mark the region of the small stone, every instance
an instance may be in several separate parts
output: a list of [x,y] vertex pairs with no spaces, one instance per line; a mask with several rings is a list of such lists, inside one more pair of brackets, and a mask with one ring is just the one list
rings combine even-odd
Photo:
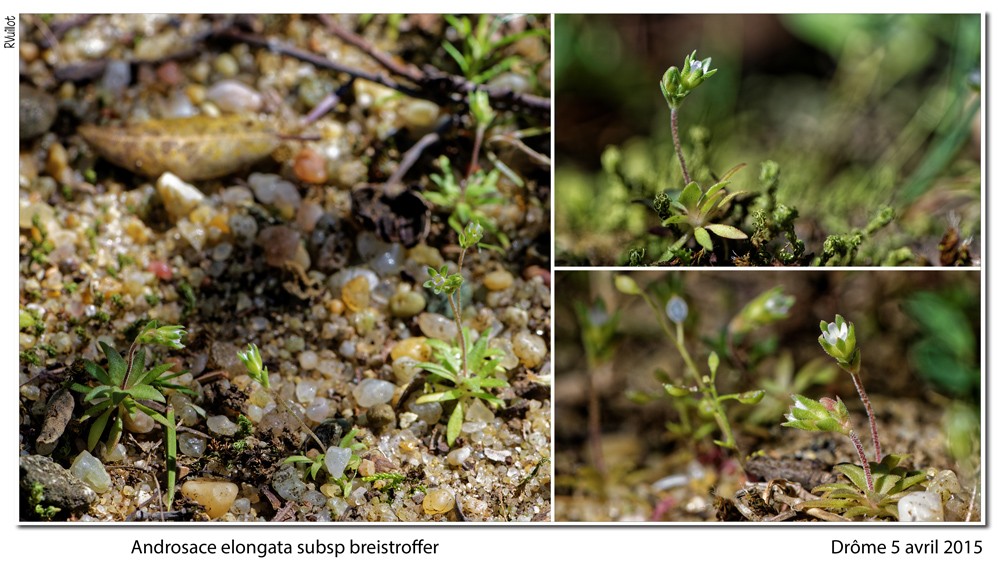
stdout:
[[40,488],[43,498],[41,505],[45,507],[50,506],[60,509],[55,516],[61,519],[71,515],[83,514],[97,499],[95,492],[69,471],[45,456],[37,455],[19,457],[19,482],[22,507],[30,511],[22,517],[37,519],[32,506],[28,506],[27,500],[33,491]]
[[301,196],[294,184],[274,174],[251,173],[247,180],[258,201],[266,205],[271,205],[278,209],[284,217],[289,219],[295,216],[295,212],[301,204]]
[[300,367],[304,370],[312,370],[316,368],[318,364],[318,356],[316,352],[308,350],[300,353],[298,358]]
[[[158,67],[156,71],[157,79],[165,85],[170,86],[176,86],[183,80],[184,76],[179,64],[175,61],[167,61]],[[177,92],[182,94],[184,93],[179,91]]]
[[387,381],[376,379],[367,379],[356,385],[353,391],[353,395],[359,406],[369,408],[379,404],[388,403],[392,398],[395,392],[396,386]]
[[326,183],[328,176],[326,165],[326,159],[319,153],[309,148],[304,148],[296,154],[293,165],[293,171],[300,180],[307,183],[319,184]]
[[221,75],[230,79],[239,73],[239,65],[235,56],[230,53],[222,53],[215,58],[213,62],[214,69]]
[[442,256],[439,250],[423,243],[420,243],[407,251],[407,258],[413,260],[419,264],[426,266],[431,266],[438,269],[444,261]]
[[452,342],[456,340],[458,335],[458,331],[454,321],[440,314],[424,312],[417,317],[417,323],[423,334],[429,338],[433,338],[447,342]]
[[263,107],[263,96],[249,86],[237,80],[230,80],[226,79],[214,84],[206,91],[206,100],[213,102],[222,112],[235,113],[256,113]]
[[125,459],[127,451],[124,445],[120,442],[108,452],[103,444],[99,448],[101,452],[101,458],[104,462],[111,463],[122,461]]
[[944,520],[944,511],[940,495],[936,493],[927,491],[921,491],[908,494],[899,500],[898,504],[899,522],[940,522]]
[[224,415],[211,416],[206,420],[209,431],[215,434],[225,436],[234,436],[238,430],[238,426],[227,417]]
[[103,75],[100,82],[100,90],[101,90],[113,97],[118,97],[125,91],[132,79],[130,62],[117,59],[113,59],[108,61]]
[[446,461],[453,466],[461,466],[470,456],[473,450],[468,446],[464,446],[450,451],[446,457]]
[[411,413],[417,416],[418,419],[424,422],[429,426],[432,426],[440,420],[443,414],[443,408],[439,402],[432,402],[420,404],[415,402],[410,402],[408,408]]
[[370,300],[370,288],[368,279],[362,276],[358,276],[345,283],[341,291],[341,298],[347,308],[353,311],[359,311],[368,307]]
[[431,347],[426,343],[427,337],[410,337],[400,341],[391,349],[390,354],[391,359],[395,361],[401,358],[410,358],[419,362],[429,361],[431,354]]
[[503,270],[499,270],[490,273],[485,276],[483,280],[483,284],[489,291],[501,291],[513,285],[514,277],[510,272]]
[[401,291],[393,295],[390,299],[389,305],[391,314],[396,317],[401,318],[408,318],[416,315],[423,311],[426,306],[426,300],[423,294],[417,291]]
[[538,366],[544,361],[547,351],[547,346],[545,341],[539,336],[523,331],[514,336],[512,343],[513,350],[524,366],[528,368],[533,368]]
[[56,117],[58,110],[55,98],[45,92],[23,83],[19,87],[19,139],[28,139],[36,137],[49,130]]
[[412,99],[412,101],[403,107],[400,111],[400,115],[408,127],[419,130],[422,130],[432,126],[438,118],[441,108],[432,102],[423,100]]
[[392,361],[392,371],[397,384],[401,386],[407,385],[422,369],[416,366],[419,362],[415,359],[408,356],[403,356]]
[[177,436],[178,448],[184,454],[196,458],[200,458],[205,452],[207,442],[203,437],[188,433],[183,433]]
[[395,426],[396,418],[394,410],[390,405],[384,403],[373,406],[367,413],[368,425],[375,433],[380,433],[387,428],[390,429]]
[[306,418],[315,422],[321,422],[327,419],[331,413],[331,408],[328,400],[322,397],[317,397],[311,401],[306,409]]
[[327,449],[324,460],[325,466],[328,472],[332,478],[337,479],[343,477],[345,469],[350,460],[352,453],[351,448],[331,447]]
[[317,389],[316,381],[304,380],[296,384],[296,398],[300,404],[306,404],[312,401],[316,397]]
[[429,515],[443,514],[451,511],[455,505],[455,499],[453,494],[445,489],[437,488],[428,490],[423,500],[422,505],[424,512]]
[[111,485],[111,479],[102,463],[87,451],[82,451],[74,460],[70,468],[70,472],[97,493],[102,493],[108,490]]
[[190,479],[181,486],[181,494],[204,508],[207,515],[211,518],[218,518],[227,513],[236,499],[239,489],[235,483],[206,479]]
[[185,182],[175,175],[169,172],[164,172],[157,181],[157,190],[169,217],[175,223],[189,214],[204,201],[205,197],[203,193],[193,186]]
[[268,227],[262,230],[257,238],[257,243],[264,249],[265,261],[270,267],[283,267],[287,262],[294,261],[300,245],[301,236],[297,231],[282,225]]
[[152,417],[141,411],[137,410],[133,413],[126,415],[123,422],[126,429],[131,432],[140,434],[144,434],[152,431],[155,426],[155,422]]
[[482,422],[491,423],[495,418],[494,414],[481,400],[476,400],[466,409],[465,418],[467,421],[478,422]]
[[274,474],[272,478],[271,485],[275,492],[284,499],[290,501],[298,501],[307,490],[307,486],[301,479],[296,468],[291,464],[283,464]]

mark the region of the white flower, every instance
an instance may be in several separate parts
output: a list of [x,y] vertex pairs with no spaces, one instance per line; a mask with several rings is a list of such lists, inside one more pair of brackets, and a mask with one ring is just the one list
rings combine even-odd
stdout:
[[848,334],[848,325],[846,321],[842,321],[839,325],[836,322],[828,323],[826,329],[823,333],[823,337],[827,343],[833,346],[839,341],[846,341]]

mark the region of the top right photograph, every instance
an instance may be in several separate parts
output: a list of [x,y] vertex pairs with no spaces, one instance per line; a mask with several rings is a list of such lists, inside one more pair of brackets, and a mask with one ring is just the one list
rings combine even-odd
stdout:
[[555,19],[555,252],[558,266],[694,266],[981,267],[982,190],[981,14],[938,15],[808,14],[778,15],[683,15],[558,15]]

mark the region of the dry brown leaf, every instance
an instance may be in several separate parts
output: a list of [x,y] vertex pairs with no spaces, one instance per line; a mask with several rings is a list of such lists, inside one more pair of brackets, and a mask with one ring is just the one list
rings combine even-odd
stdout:
[[85,124],[77,129],[87,142],[104,158],[135,173],[150,177],[157,177],[168,171],[187,181],[211,179],[232,173],[248,166],[268,155],[279,145],[280,138],[270,123],[250,117],[233,115],[221,117],[194,116],[188,118],[146,121],[141,123],[117,127],[105,127]]

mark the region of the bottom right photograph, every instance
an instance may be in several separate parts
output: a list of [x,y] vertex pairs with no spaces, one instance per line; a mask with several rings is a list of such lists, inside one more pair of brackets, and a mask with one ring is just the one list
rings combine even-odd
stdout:
[[604,271],[557,271],[555,299],[555,517],[563,522],[948,522],[982,525],[982,313],[980,272],[964,270],[764,271]]

